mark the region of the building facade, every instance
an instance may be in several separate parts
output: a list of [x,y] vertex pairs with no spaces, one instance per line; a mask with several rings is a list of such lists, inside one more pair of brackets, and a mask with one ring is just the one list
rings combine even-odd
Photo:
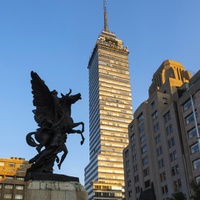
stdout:
[[184,142],[183,143],[183,151],[184,153],[187,172],[187,175],[188,183],[191,183],[192,180],[194,180],[199,183],[200,183],[200,132],[200,71],[199,71],[190,79],[189,83],[184,84],[178,91],[177,93],[178,99],[177,101],[178,111],[181,127],[180,125],[181,133],[181,137]]
[[30,164],[22,158],[10,157],[12,158],[0,158],[0,200],[9,199],[13,200],[18,199],[24,200],[25,198],[26,182],[24,182],[24,178],[26,173],[26,169],[31,166],[30,165]]
[[[169,199],[174,192],[183,192],[189,200],[192,193],[190,186],[191,180],[195,179],[199,182],[200,164],[200,156],[197,138],[197,130],[200,123],[199,114],[200,114],[199,93],[200,88],[199,73],[193,77],[184,68],[181,63],[170,60],[166,60],[161,65],[155,73],[154,73],[151,86],[149,88],[149,98],[140,105],[136,110],[134,114],[134,119],[129,125],[129,145],[125,148],[123,153],[124,159],[125,188],[126,194],[126,200],[155,200],[153,199],[165,200]],[[195,105],[192,110],[191,95]]]
[[88,64],[89,76],[89,127],[90,131],[89,140],[89,156],[90,160],[88,165],[85,169],[85,187],[88,193],[89,200],[98,200],[102,199],[107,200],[120,200],[124,198],[124,181],[123,158],[122,154],[123,150],[128,144],[128,125],[132,120],[132,103],[130,81],[128,58],[129,51],[123,44],[122,40],[118,39],[114,33],[111,33],[108,29],[107,14],[104,0],[104,29],[99,36]]

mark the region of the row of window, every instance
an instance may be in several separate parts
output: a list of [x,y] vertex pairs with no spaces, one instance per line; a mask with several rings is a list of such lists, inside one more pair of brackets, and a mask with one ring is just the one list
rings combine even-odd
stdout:
[[0,167],[8,166],[9,167],[15,167],[24,168],[25,166],[25,164],[21,164],[11,163],[13,162],[8,163],[3,161],[0,161]]
[[[4,189],[13,189],[14,187],[14,185],[10,184],[5,184],[4,187]],[[24,186],[22,185],[15,185],[15,189],[18,190],[24,190]],[[0,189],[3,188],[3,184],[0,184]]]
[[[179,180],[175,180],[173,183],[174,189],[175,192],[180,191],[180,190],[182,186],[181,179],[177,179]],[[169,186],[165,185],[161,187],[162,194],[164,194],[168,193],[168,187]]]
[[[5,194],[3,195],[4,199],[13,199],[13,195],[11,194]],[[15,200],[19,199],[23,199],[24,198],[22,194],[15,194],[14,197]],[[0,193],[0,197],[1,199],[1,195]]]
[[[181,190],[182,186],[182,184],[181,179],[178,179],[173,182],[174,191],[176,192]],[[167,194],[168,192],[168,186],[166,185],[162,186],[161,185],[161,190],[162,194]],[[145,181],[144,185],[145,187],[146,188],[150,187],[150,182],[151,184],[150,180],[146,180],[148,181]],[[136,194],[139,193],[140,193],[140,187],[138,186],[136,186],[135,189]],[[128,195],[130,198],[132,195],[132,190],[129,190]]]
[[4,179],[15,180],[13,179],[17,180],[24,180],[24,177],[20,177],[8,176],[0,175],[0,181],[2,179]]
[[[185,120],[186,124],[188,124],[192,122],[193,120],[194,122],[194,116],[192,112],[191,114],[186,117]],[[170,112],[168,112],[163,116],[164,118],[165,123],[169,122],[171,120],[171,116]],[[191,105],[191,100],[189,99],[183,106],[183,110],[186,111]],[[155,121],[158,117],[158,113],[156,110],[152,115],[152,120]],[[139,123],[141,121],[144,119],[143,113],[141,113],[137,118]],[[144,129],[144,125],[142,124],[139,128],[139,132],[142,132]],[[159,124],[157,124],[154,128],[154,132],[156,132],[159,128]],[[197,111],[195,112],[196,116],[197,117],[198,117],[197,115]],[[171,128],[173,127],[169,127],[169,128],[172,132]],[[152,105],[155,105],[155,103],[152,103]],[[168,133],[168,130],[167,131]]]

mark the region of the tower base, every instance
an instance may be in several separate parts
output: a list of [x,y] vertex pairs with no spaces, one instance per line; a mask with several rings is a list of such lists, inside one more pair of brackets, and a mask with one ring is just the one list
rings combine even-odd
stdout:
[[88,200],[88,198],[87,193],[82,185],[78,182],[63,182],[59,181],[43,180],[34,180],[28,184],[25,195],[25,200],[72,200]]

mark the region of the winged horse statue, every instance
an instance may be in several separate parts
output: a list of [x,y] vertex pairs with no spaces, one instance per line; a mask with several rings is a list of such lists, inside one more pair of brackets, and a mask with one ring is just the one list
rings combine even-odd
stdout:
[[[26,181],[31,179],[33,173],[53,173],[53,167],[55,162],[57,162],[59,170],[63,162],[67,155],[68,151],[65,143],[67,139],[67,135],[75,133],[80,134],[81,138],[81,146],[84,142],[84,138],[83,134],[84,130],[84,122],[79,122],[75,123],[71,116],[71,105],[75,103],[82,98],[80,93],[71,96],[72,90],[71,90],[64,96],[61,92],[61,97],[58,97],[58,94],[56,90],[50,91],[45,82],[41,79],[37,73],[32,71],[31,74],[31,80],[33,99],[33,105],[37,108],[33,110],[34,118],[37,123],[39,127],[36,131],[28,133],[26,137],[26,140],[29,145],[36,148],[37,152],[37,155],[28,161],[33,165],[27,170],[25,178]],[[58,157],[58,153],[63,152],[61,158]],[[78,126],[81,125],[81,129],[73,129]]]

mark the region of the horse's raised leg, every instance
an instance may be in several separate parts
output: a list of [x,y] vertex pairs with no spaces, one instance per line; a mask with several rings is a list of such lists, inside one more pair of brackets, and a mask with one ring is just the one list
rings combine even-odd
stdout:
[[[71,129],[69,133],[68,131],[68,134],[72,133],[76,133],[81,135],[82,141],[81,142],[81,146],[83,144],[85,139],[82,133],[84,132],[84,123],[82,122],[78,122],[74,123],[73,120],[69,123],[68,124]],[[80,130],[74,130],[72,129],[78,126],[81,125],[82,125],[82,129]]]
[[62,164],[66,157],[68,153],[68,152],[67,148],[65,144],[63,144],[62,152],[63,151],[64,152],[62,156],[61,155],[61,159],[58,165],[59,170],[60,169]]
[[70,126],[72,129],[80,125],[82,125],[82,129],[81,132],[84,132],[84,123],[82,122],[76,122],[78,123],[74,123],[70,124]]

